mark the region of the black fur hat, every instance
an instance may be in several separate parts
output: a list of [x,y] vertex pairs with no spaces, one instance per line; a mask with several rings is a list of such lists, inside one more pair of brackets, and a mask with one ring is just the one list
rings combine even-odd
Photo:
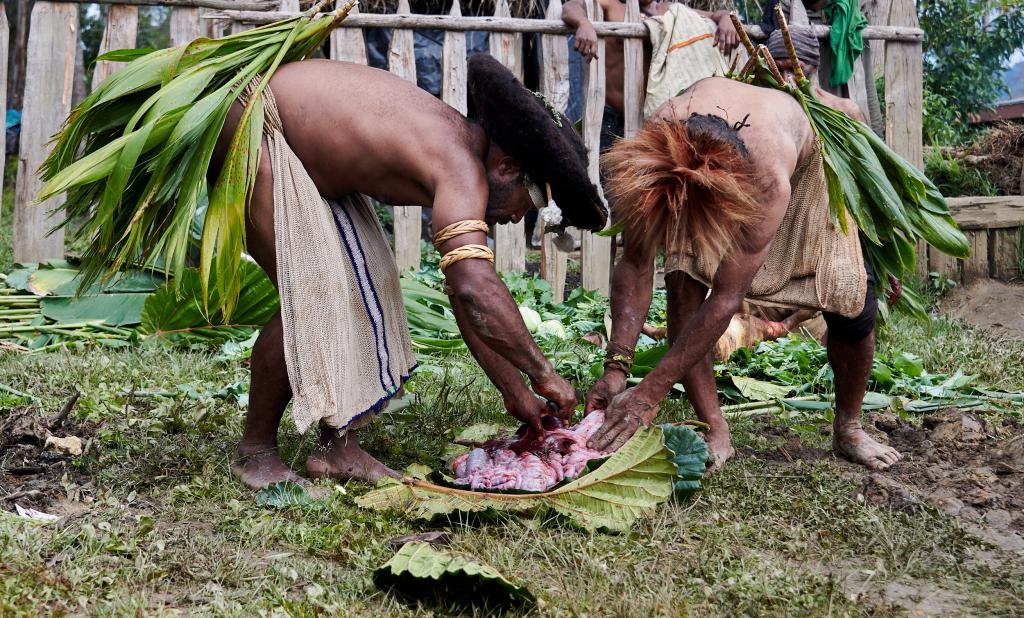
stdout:
[[489,54],[474,54],[468,60],[468,91],[471,104],[471,116],[480,122],[488,136],[510,156],[518,161],[529,178],[543,188],[545,183],[550,184],[553,199],[562,212],[564,224],[587,230],[602,230],[607,220],[607,211],[598,189],[589,179],[587,152],[580,136],[566,117],[550,107],[546,100],[527,89],[507,68]]

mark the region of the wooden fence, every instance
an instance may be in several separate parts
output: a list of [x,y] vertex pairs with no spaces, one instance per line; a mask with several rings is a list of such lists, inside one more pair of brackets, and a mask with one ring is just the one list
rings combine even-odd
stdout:
[[[539,89],[563,112],[569,103],[569,53],[566,38],[570,31],[561,21],[561,0],[550,0],[544,19],[512,19],[507,0],[496,0],[494,17],[463,17],[456,2],[448,16],[410,14],[408,0],[400,0],[396,15],[353,13],[331,36],[331,57],[366,64],[363,28],[394,28],[389,53],[390,72],[415,83],[416,77],[413,28],[444,29],[442,100],[464,113],[466,109],[466,31],[490,31],[490,52],[519,76],[523,75],[522,58],[523,33],[541,33],[542,62]],[[34,7],[30,32],[14,218],[14,252],[17,261],[33,261],[63,256],[63,233],[45,234],[54,221],[45,213],[61,204],[55,198],[41,208],[30,204],[42,184],[34,173],[45,157],[47,142],[70,110],[78,37],[78,3],[38,1]],[[863,107],[863,84],[879,73],[885,73],[885,134],[889,146],[920,167],[923,163],[922,134],[922,32],[918,27],[914,0],[868,0],[872,24],[863,32],[874,53],[875,67],[858,62],[853,82],[854,97]],[[171,7],[171,38],[175,46],[204,33],[219,33],[277,20],[298,10],[298,0],[280,2],[208,0],[104,0],[111,5],[100,52],[135,45],[138,4],[160,4]],[[974,257],[961,264],[940,255],[925,256],[921,267],[969,278],[979,276],[1018,277],[1017,230],[1024,225],[1024,198],[955,198],[951,204],[977,250]],[[625,135],[635,134],[641,127],[644,89],[642,39],[647,36],[636,0],[627,0],[626,22],[602,23],[597,1],[589,0],[589,8],[600,37],[598,57],[603,60],[604,37],[625,38]],[[605,98],[604,61],[584,64],[583,138],[590,153],[590,173],[595,182],[598,177],[598,149]],[[611,267],[611,240],[583,232],[580,264],[583,287],[608,293]],[[397,205],[394,209],[395,253],[400,268],[415,268],[420,261],[421,207]],[[497,269],[518,272],[526,268],[526,244],[522,222],[497,227],[494,234]],[[559,299],[563,297],[568,256],[543,239],[541,270]],[[98,63],[94,74],[100,78],[115,69],[108,63]],[[0,45],[0,67],[7,66],[7,45]],[[757,26],[747,28],[753,39],[764,38]],[[827,37],[828,27],[817,26],[818,34]],[[228,6],[247,10],[217,11]],[[8,30],[1,24],[0,43]]]

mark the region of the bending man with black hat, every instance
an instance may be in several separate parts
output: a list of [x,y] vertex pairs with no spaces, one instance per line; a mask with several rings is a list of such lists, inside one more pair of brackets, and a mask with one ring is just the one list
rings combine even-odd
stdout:
[[[570,123],[522,85],[493,57],[478,55],[469,60],[469,93],[476,112],[472,120],[409,83],[383,71],[349,63],[312,60],[281,66],[263,93],[265,128],[260,167],[246,220],[248,251],[281,290],[282,310],[262,330],[253,351],[250,405],[232,469],[240,480],[253,488],[298,477],[277,454],[277,430],[289,400],[298,429],[320,425],[320,445],[306,462],[310,476],[373,481],[393,472],[360,448],[356,433],[400,388],[414,364],[395,263],[366,196],[388,203],[432,207],[432,226],[455,316],[467,345],[503,397],[508,413],[540,432],[543,414],[571,415],[577,401],[571,385],[556,374],[528,333],[513,299],[496,274],[486,236],[490,225],[519,221],[531,207],[546,208],[546,220],[591,230],[603,227],[607,216],[597,189],[587,178],[586,151]],[[220,166],[245,102],[234,104],[216,150],[213,168]],[[521,375],[529,377],[533,393]]]
[[[698,82],[660,108],[636,137],[622,140],[603,158],[609,170],[608,191],[618,216],[625,225],[625,253],[614,269],[611,297],[612,328],[604,374],[587,395],[587,410],[605,409],[605,423],[590,441],[591,448],[616,449],[642,425],[653,422],[659,403],[677,382],[682,383],[699,419],[708,425],[709,472],[734,455],[729,429],[719,406],[713,367],[713,347],[744,300],[770,306],[799,307],[822,311],[828,327],[827,354],[835,376],[835,412],[833,447],[838,454],[872,469],[885,469],[901,458],[897,451],[872,439],[860,425],[860,413],[873,360],[876,307],[872,272],[866,266],[854,223],[848,219],[849,234],[832,223],[820,146],[804,110],[793,96],[778,90],[761,88],[731,79],[713,77]],[[664,249],[668,307],[669,351],[638,386],[625,391],[633,350],[653,296],[650,283],[658,250]]]

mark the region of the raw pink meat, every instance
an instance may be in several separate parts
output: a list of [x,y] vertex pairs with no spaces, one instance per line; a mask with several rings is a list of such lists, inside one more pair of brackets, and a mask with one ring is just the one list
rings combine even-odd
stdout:
[[455,459],[452,464],[457,483],[467,485],[474,489],[512,489],[534,491],[544,491],[567,478],[575,478],[584,468],[589,460],[608,456],[607,452],[590,449],[585,444],[602,424],[604,417],[602,411],[594,411],[574,427],[553,429],[536,438],[528,432],[516,439],[494,440]]

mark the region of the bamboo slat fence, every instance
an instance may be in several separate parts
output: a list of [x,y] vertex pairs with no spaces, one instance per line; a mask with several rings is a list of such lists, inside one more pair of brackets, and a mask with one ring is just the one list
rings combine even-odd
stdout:
[[[520,77],[523,73],[523,35],[541,33],[540,91],[563,113],[569,104],[569,29],[561,21],[561,0],[549,0],[544,19],[512,18],[507,0],[496,0],[494,16],[462,16],[457,1],[448,15],[419,15],[410,13],[408,0],[399,0],[397,14],[373,14],[354,11],[330,39],[331,57],[364,64],[368,61],[363,33],[366,28],[393,28],[389,57],[390,72],[415,83],[416,65],[413,30],[419,28],[444,30],[442,99],[460,111],[466,112],[466,32],[490,31],[490,52]],[[46,155],[48,141],[70,109],[79,31],[77,0],[67,2],[36,1],[31,18],[14,216],[14,251],[17,262],[63,257],[63,233],[46,234],[56,219],[46,213],[60,205],[57,199],[41,207],[30,205],[41,185],[35,172]],[[922,40],[914,0],[870,0],[868,13],[873,22],[863,33],[873,52],[873,67],[858,66],[854,84],[862,84],[881,72],[885,77],[885,138],[892,148],[915,164],[922,167]],[[163,5],[171,8],[171,40],[176,46],[203,34],[215,34],[278,20],[298,10],[299,0],[272,1],[250,0],[100,0],[111,5],[101,50],[135,46],[138,5]],[[967,279],[989,276],[1004,278],[1020,277],[1019,231],[1024,224],[1024,196],[1001,198],[954,198],[950,204],[976,250],[972,259],[957,262],[935,253],[922,259],[921,268]],[[641,127],[644,90],[642,39],[646,37],[637,0],[628,0],[625,22],[602,22],[597,0],[587,0],[599,39],[598,60],[584,65],[583,137],[590,153],[590,174],[598,180],[598,153],[605,97],[604,40],[610,36],[625,39],[625,133],[632,136]],[[584,232],[581,239],[580,267],[583,287],[608,293],[612,261],[612,240]],[[394,209],[395,258],[402,269],[420,265],[421,207],[397,205]],[[496,266],[502,271],[520,271],[526,269],[526,241],[521,224],[499,226],[495,231]],[[567,257],[542,236],[541,271],[561,300],[565,289]],[[117,68],[116,63],[97,63],[94,83]],[[0,71],[7,66],[7,44],[0,44]],[[750,26],[747,31],[755,40],[764,36],[759,27]],[[9,26],[1,20],[0,43],[5,43]],[[814,26],[820,37],[828,36],[828,26]],[[0,92],[1,113],[6,92]]]

